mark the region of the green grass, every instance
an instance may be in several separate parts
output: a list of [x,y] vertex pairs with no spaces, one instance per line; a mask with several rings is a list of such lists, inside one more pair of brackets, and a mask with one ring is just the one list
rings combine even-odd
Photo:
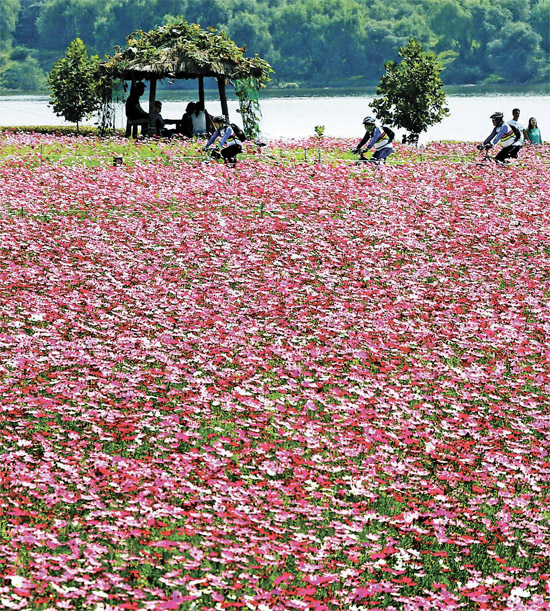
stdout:
[[[95,126],[80,126],[78,133],[75,125],[63,125],[59,126],[41,125],[30,125],[28,126],[0,126],[0,133],[4,132],[27,133],[58,135],[76,135],[85,136],[98,135],[98,128]],[[123,135],[125,130],[119,129],[114,131],[114,134]]]

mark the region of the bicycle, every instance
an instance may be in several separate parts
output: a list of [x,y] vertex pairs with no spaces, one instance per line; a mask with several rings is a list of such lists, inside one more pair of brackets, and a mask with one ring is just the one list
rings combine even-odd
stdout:
[[[359,158],[353,164],[357,166],[362,164],[367,163],[373,166],[379,166],[385,163],[386,159],[374,159],[371,157],[369,158],[365,156],[364,151],[359,151]],[[352,153],[356,154],[358,152],[354,149]]]
[[498,165],[507,166],[512,162],[516,160],[511,158],[507,159],[501,160],[494,156],[489,155],[489,151],[492,147],[489,145],[480,145],[476,148],[481,151],[484,151],[484,156],[475,164],[478,166],[482,166],[486,165],[487,161],[492,161]]
[[486,145],[480,145],[477,147],[479,151],[483,151],[483,155],[476,163],[477,166],[485,166],[488,161],[492,161],[496,163],[502,163],[493,156],[489,155],[489,150],[493,147]]

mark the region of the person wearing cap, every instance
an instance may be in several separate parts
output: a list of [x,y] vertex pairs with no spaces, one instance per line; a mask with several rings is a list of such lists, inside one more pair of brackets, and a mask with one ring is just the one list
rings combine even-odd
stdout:
[[[392,142],[393,138],[387,133],[384,128],[376,125],[375,119],[371,116],[366,116],[362,122],[366,132],[362,139],[352,152],[355,154],[360,153],[363,160],[363,154],[372,149],[375,151],[369,161],[376,163],[383,163],[389,155],[394,152]],[[366,147],[363,152],[362,148],[366,143]]]
[[204,150],[208,150],[219,137],[218,149],[222,151],[217,154],[224,159],[224,163],[235,165],[237,161],[237,156],[242,150],[242,143],[236,135],[232,127],[226,123],[225,117],[217,114],[212,120],[215,130],[204,147]]
[[508,158],[516,158],[521,146],[519,145],[520,139],[519,131],[504,121],[502,112],[495,112],[490,117],[493,123],[493,130],[481,145],[477,146],[479,150],[487,149],[491,148],[500,142],[502,147],[495,157],[495,160],[499,162],[505,162]]

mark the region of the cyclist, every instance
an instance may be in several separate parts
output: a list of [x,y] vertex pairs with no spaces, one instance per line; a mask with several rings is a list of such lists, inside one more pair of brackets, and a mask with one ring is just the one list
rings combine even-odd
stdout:
[[[395,134],[388,129],[390,128],[380,127],[377,126],[375,120],[372,116],[367,116],[363,119],[362,123],[366,131],[365,135],[352,152],[355,154],[360,153],[362,160],[366,160],[363,154],[372,148],[375,151],[369,161],[376,163],[380,163],[385,162],[386,158],[394,152],[392,142]],[[363,152],[362,148],[366,143],[367,145]]]
[[222,152],[215,151],[213,156],[218,158],[222,157],[225,163],[235,166],[237,160],[237,156],[242,150],[242,143],[236,135],[232,127],[226,124],[225,116],[217,115],[212,120],[215,130],[203,149],[207,151],[219,136],[220,140],[218,147]]
[[504,162],[508,159],[516,157],[521,147],[519,130],[504,121],[502,112],[495,112],[490,117],[493,123],[493,129],[491,133],[482,144],[478,146],[478,150],[488,149],[500,142],[502,147],[495,157],[495,161]]

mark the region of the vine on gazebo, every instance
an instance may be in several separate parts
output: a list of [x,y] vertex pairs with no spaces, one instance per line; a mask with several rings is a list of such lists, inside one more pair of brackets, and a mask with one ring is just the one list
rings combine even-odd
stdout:
[[110,80],[100,79],[98,86],[98,94],[101,100],[98,112],[98,120],[97,124],[99,134],[103,136],[115,132],[116,106],[124,101],[125,83],[119,79]]
[[262,86],[259,79],[252,78],[236,80],[234,84],[236,96],[239,102],[239,112],[241,116],[243,124],[243,129],[249,139],[254,139],[258,137],[260,132],[260,125],[261,113],[259,101],[259,91]]

